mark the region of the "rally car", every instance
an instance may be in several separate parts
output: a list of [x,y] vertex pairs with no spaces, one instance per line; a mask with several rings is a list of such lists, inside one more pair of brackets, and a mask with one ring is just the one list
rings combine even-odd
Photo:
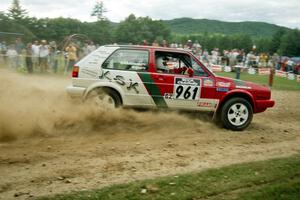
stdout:
[[226,128],[239,131],[245,129],[252,121],[253,113],[257,113],[265,111],[269,107],[274,107],[274,101],[270,99],[271,95],[269,88],[251,83],[217,76],[205,66],[190,52],[184,50],[169,48],[142,46],[134,46],[106,45],[99,48],[78,62],[74,67],[72,74],[72,85],[67,88],[67,92],[73,97],[79,97],[84,100],[89,99],[99,102],[99,107],[103,101],[112,107],[117,107],[121,106],[126,107],[161,108],[177,109],[199,111],[212,111],[218,120]]

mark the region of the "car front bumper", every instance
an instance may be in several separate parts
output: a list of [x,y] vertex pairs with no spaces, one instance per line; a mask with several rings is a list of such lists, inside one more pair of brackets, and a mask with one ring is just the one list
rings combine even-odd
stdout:
[[80,97],[82,98],[86,89],[87,88],[80,87],[68,86],[66,89],[67,93],[72,97],[76,97],[74,98],[78,97],[76,98]]
[[255,113],[263,112],[264,111],[268,108],[273,107],[275,105],[275,101],[274,100],[270,100],[271,99],[267,100],[256,100],[256,106]]

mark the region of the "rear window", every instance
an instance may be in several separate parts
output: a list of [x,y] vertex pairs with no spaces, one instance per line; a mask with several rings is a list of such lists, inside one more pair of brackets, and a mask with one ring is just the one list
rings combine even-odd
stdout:
[[145,50],[135,50],[121,49],[116,51],[103,63],[102,68],[109,69],[123,70],[134,71],[146,71],[148,70],[149,56],[149,52]]

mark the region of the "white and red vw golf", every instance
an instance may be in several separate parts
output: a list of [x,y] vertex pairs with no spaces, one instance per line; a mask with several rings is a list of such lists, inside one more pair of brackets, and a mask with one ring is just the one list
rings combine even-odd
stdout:
[[97,101],[105,102],[114,107],[124,106],[137,107],[157,107],[174,109],[195,110],[202,110],[215,112],[225,127],[234,130],[243,130],[250,124],[253,114],[265,111],[269,107],[273,107],[274,101],[270,99],[271,95],[270,90],[266,87],[247,82],[217,76],[209,70],[192,54],[188,51],[168,48],[141,46],[120,46],[112,45],[110,46],[102,46],[78,62],[74,68],[72,75],[72,86],[67,87],[67,92],[72,96],[78,96],[83,99],[92,98]]

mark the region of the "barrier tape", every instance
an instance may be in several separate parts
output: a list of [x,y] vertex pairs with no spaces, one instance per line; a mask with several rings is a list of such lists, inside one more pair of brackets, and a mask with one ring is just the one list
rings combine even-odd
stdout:
[[[289,80],[295,80],[300,83],[300,75],[297,75],[293,73],[289,73],[281,70],[276,70],[275,72],[275,76],[288,79]],[[252,68],[242,67],[246,69],[247,69],[247,73],[253,75],[257,74],[260,75],[270,75],[270,68],[257,68],[259,69]],[[231,72],[233,67],[228,66],[224,66],[224,67],[220,65],[214,65],[209,67],[214,71],[212,72]]]

